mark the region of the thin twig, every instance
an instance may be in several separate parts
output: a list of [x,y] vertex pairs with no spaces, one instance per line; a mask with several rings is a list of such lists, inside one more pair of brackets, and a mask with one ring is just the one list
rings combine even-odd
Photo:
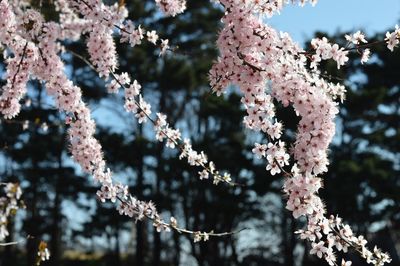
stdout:
[[[238,186],[243,187],[247,186],[245,184],[241,184],[236,182],[228,181],[221,176],[221,175],[214,172],[207,166],[203,163],[200,163],[200,166],[208,172],[213,176],[215,181],[220,182],[224,182],[232,186]],[[141,112],[145,114],[145,115],[154,126],[156,126],[156,121],[144,110],[136,99],[134,99],[134,102],[137,107]],[[174,139],[169,136],[168,135],[164,130],[161,130],[161,133],[178,147],[181,152],[184,152],[184,146],[183,144],[178,142]],[[66,50],[68,51],[73,55],[77,57],[87,64],[89,66],[95,71],[96,71],[95,67],[85,58],[79,54],[71,50],[67,49]],[[119,81],[114,72],[110,69],[110,73],[112,78],[123,88],[126,89],[126,86]]]
[[19,73],[21,66],[23,62],[24,58],[25,57],[28,44],[28,42],[27,40],[23,50],[23,54],[22,55],[19,63],[17,67],[17,70],[13,77],[11,85],[12,88],[14,84],[18,73]]
[[[228,232],[214,233],[213,231],[209,232],[205,232],[188,230],[188,229],[172,225],[172,224],[159,220],[157,220],[150,216],[146,214],[145,213],[145,217],[154,222],[162,225],[176,231],[181,234],[193,235],[198,234],[204,235],[205,234],[212,237],[220,237],[232,235],[237,234],[245,230],[249,230],[249,228],[245,227],[241,229],[234,231]],[[121,203],[128,204],[122,199],[118,196],[117,197],[117,198]]]

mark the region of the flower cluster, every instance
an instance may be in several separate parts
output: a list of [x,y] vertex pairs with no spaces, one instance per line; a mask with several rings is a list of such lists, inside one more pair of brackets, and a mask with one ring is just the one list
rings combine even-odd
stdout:
[[[317,193],[322,186],[322,181],[317,176],[326,172],[329,162],[327,156],[328,148],[335,132],[334,118],[338,111],[336,99],[343,99],[344,87],[319,78],[317,67],[321,60],[334,59],[339,67],[347,62],[349,49],[341,48],[336,44],[330,44],[326,38],[311,40],[313,52],[306,52],[293,42],[287,33],[278,33],[262,21],[263,12],[252,7],[269,1],[246,1],[242,4],[234,0],[220,0],[226,11],[222,20],[224,27],[220,32],[217,42],[220,52],[218,60],[209,72],[210,84],[214,92],[221,96],[230,84],[237,85],[244,95],[242,101],[247,113],[243,121],[247,128],[265,133],[269,143],[265,144],[256,143],[253,152],[258,157],[264,157],[268,160],[267,169],[273,175],[283,172],[288,177],[285,181],[284,190],[288,197],[287,209],[291,210],[295,219],[305,215],[308,221],[308,231],[313,248],[311,253],[323,258],[333,266],[336,262],[333,247],[342,252],[342,247],[334,242],[325,243],[322,238],[331,239],[341,232],[330,228],[325,217],[325,206]],[[282,123],[276,122],[273,99],[287,106],[291,105],[300,119],[293,149],[294,165],[290,174],[284,169],[289,163],[289,155],[285,151],[286,144],[280,140],[283,127]],[[379,252],[370,254],[368,261],[377,261],[384,256],[384,262],[390,261],[385,253]],[[356,33],[348,39],[356,43],[364,43],[365,39],[361,33]],[[350,238],[349,246],[355,247],[354,239]],[[308,59],[311,59],[311,71],[307,67]],[[350,228],[338,223],[336,227]]]
[[164,55],[170,48],[168,39],[160,39],[156,31],[154,30],[146,32],[140,25],[135,29],[134,23],[130,20],[125,20],[121,26],[117,26],[118,29],[120,29],[120,35],[121,33],[120,42],[123,43],[128,42],[132,48],[137,45],[140,45],[145,37],[146,36],[148,41],[153,44],[160,47],[160,56]]
[[58,0],[54,2],[55,9],[59,12],[59,21],[63,26],[63,30],[61,34],[62,39],[69,39],[74,41],[79,40],[81,36],[91,24],[88,21],[82,18],[75,12],[75,8],[71,5],[70,6],[71,0]]
[[387,32],[386,35],[385,41],[386,41],[388,49],[389,49],[392,51],[394,50],[394,46],[395,48],[400,42],[400,29],[397,24],[394,32]]
[[329,43],[326,37],[321,38],[323,39],[318,38],[312,39],[311,44],[312,47],[315,51],[311,58],[311,67],[315,69],[316,69],[318,65],[321,60],[325,60],[332,59],[336,61],[338,69],[348,61],[348,56],[347,58],[348,51],[347,51],[343,48],[339,48],[339,44],[333,44],[333,45]]
[[98,24],[98,26],[93,26],[93,29],[90,33],[87,44],[88,50],[90,57],[91,62],[96,66],[97,70],[101,76],[108,77],[110,70],[114,71],[117,66],[117,58],[115,49],[115,44],[110,30],[103,27]]
[[[287,34],[279,35],[276,31],[262,23],[262,21],[249,10],[237,8],[234,1],[226,1],[225,6],[231,5],[223,19],[226,27],[221,31],[218,41],[221,53],[219,60],[212,68],[210,72],[210,83],[216,93],[222,93],[228,84],[232,83],[238,85],[244,94],[242,101],[247,111],[244,121],[246,127],[258,131],[263,131],[272,140],[280,138],[283,125],[275,120],[275,114],[272,97],[286,105],[292,104],[296,112],[301,118],[294,150],[294,156],[303,172],[318,174],[326,172],[328,163],[326,151],[334,133],[334,116],[338,112],[337,105],[326,91],[338,91],[337,86],[321,79],[317,82],[312,78],[305,66],[306,58],[303,52],[290,38]],[[265,89],[268,84],[270,88],[270,93]]]
[[[119,30],[121,43],[127,42],[133,47],[140,44],[146,35],[148,41],[153,44],[160,47],[160,55],[164,55],[169,48],[168,39],[160,39],[156,31],[146,31],[139,25],[136,29],[133,21],[126,19],[128,14],[126,9],[116,4],[109,6],[105,5],[99,0],[68,0],[70,4],[70,8],[66,8],[70,15],[71,10],[75,10],[73,18],[77,18],[79,14],[83,16],[83,20],[79,19],[72,25],[80,25],[84,24],[87,29],[82,32],[87,32],[89,35],[87,46],[91,62],[95,67],[100,76],[107,78],[111,72],[116,70],[118,61],[113,34],[115,29]],[[168,6],[172,8],[176,8],[175,1],[166,1],[171,2]],[[78,32],[82,29],[78,26]],[[68,21],[68,27],[71,23]],[[174,11],[171,8],[170,12]]]
[[354,43],[352,44],[358,45],[362,43],[368,43],[366,39],[365,38],[365,34],[364,34],[360,31],[358,31],[351,35],[345,35],[345,39],[349,42]]
[[7,59],[7,83],[1,88],[0,103],[0,112],[7,118],[13,118],[19,113],[21,108],[20,101],[27,92],[27,82],[29,79],[29,72],[38,57],[37,50],[31,42],[27,42],[15,41],[13,44],[12,49],[15,56]]
[[119,88],[124,88],[125,94],[125,107],[126,111],[134,113],[140,124],[149,121],[153,124],[156,135],[156,139],[161,142],[166,141],[166,146],[172,149],[179,148],[181,152],[179,156],[180,159],[186,158],[189,165],[201,167],[204,169],[198,173],[201,180],[208,179],[210,175],[213,177],[213,183],[217,185],[220,182],[224,182],[234,186],[235,184],[228,173],[222,175],[216,170],[213,162],[208,160],[203,151],[198,152],[193,149],[190,140],[186,138],[182,141],[180,129],[171,128],[167,121],[167,115],[158,112],[155,119],[151,117],[151,107],[149,103],[145,101],[141,91],[141,85],[135,80],[132,82],[128,73],[116,74],[112,73],[113,80],[110,81],[107,86],[109,92],[118,92]]
[[199,242],[203,240],[204,241],[208,241],[209,239],[209,234],[204,232],[203,233],[201,232],[195,232],[194,237],[194,242]]
[[[19,13],[22,17],[25,12],[14,12],[6,0],[1,0],[0,5],[1,14],[4,14],[5,20],[1,19],[0,23],[6,27],[0,29],[1,43],[15,53],[7,67],[8,72],[14,71],[17,81],[24,85],[29,78],[35,78],[44,83],[47,91],[55,100],[57,108],[68,116],[64,122],[69,126],[68,133],[72,157],[81,167],[84,172],[92,175],[95,181],[102,185],[97,195],[101,201],[119,202],[117,209],[120,214],[128,216],[137,220],[150,219],[158,231],[168,231],[173,229],[183,233],[194,235],[194,231],[177,227],[176,222],[169,224],[160,217],[153,203],[138,200],[130,194],[126,185],[116,184],[113,179],[112,173],[106,166],[101,145],[94,137],[96,126],[95,122],[91,117],[90,110],[83,101],[81,89],[72,82],[65,73],[63,62],[59,55],[63,47],[57,42],[71,35],[72,27],[66,27],[62,24],[54,22],[45,22],[39,13],[34,11],[28,12],[29,25],[20,30],[16,22],[21,20],[15,15]],[[140,86],[135,80],[131,85],[131,78],[126,74],[117,75],[113,73],[116,66],[115,48],[112,38],[112,28],[122,21],[126,15],[114,6],[110,7],[106,6],[100,1],[71,0],[66,3],[62,1],[58,8],[67,14],[71,14],[78,10],[84,18],[87,29],[82,30],[82,27],[75,27],[79,32],[74,32],[78,35],[85,32],[89,34],[88,49],[92,62],[101,76],[107,77],[111,74],[114,79],[107,87],[110,92],[117,92],[119,88],[129,84],[126,90],[126,108],[135,114],[141,124],[149,120],[154,122],[157,133],[166,135],[168,147],[174,148],[180,138],[179,131],[168,127],[165,121],[158,120],[158,126],[150,116],[150,106],[144,99],[140,93]],[[8,116],[8,102],[18,102],[22,93],[12,93],[14,89],[2,96],[1,110],[6,118],[16,115],[19,109]],[[152,31],[147,34],[148,41],[155,43],[159,40],[158,35]],[[194,151],[190,149],[188,160],[198,161]],[[168,41],[161,40],[162,53],[168,47]],[[39,254],[41,258],[47,258],[48,254],[45,249]],[[229,235],[230,231],[222,234],[212,233],[208,234],[212,236]],[[40,31],[34,24],[40,22]],[[21,42],[26,44],[21,52]],[[230,180],[229,175],[224,175],[225,180]],[[65,20],[70,26],[72,21]],[[165,138],[159,137],[160,142]],[[202,152],[201,157],[206,158]],[[204,158],[199,160],[204,163]]]
[[121,43],[128,42],[131,47],[133,47],[137,45],[140,45],[142,40],[144,37],[144,31],[141,27],[140,24],[136,29],[133,22],[131,21],[126,21],[121,30],[121,36],[120,41]]
[[[355,236],[349,225],[343,224],[341,217],[330,216],[329,220],[325,218],[316,225],[309,221],[307,230],[300,230],[295,232],[303,239],[308,239],[312,241],[312,249],[310,250],[310,254],[314,254],[320,258],[324,258],[331,266],[336,265],[336,257],[333,250],[334,247],[339,251],[348,252],[350,248],[353,248],[359,252],[362,258],[364,258],[368,264],[372,264],[376,266],[380,266],[391,262],[390,257],[385,253],[384,253],[375,246],[372,252],[366,246],[367,242],[363,236]],[[341,266],[351,265],[351,262],[342,260]]]
[[23,13],[20,19],[18,19],[17,24],[17,29],[20,35],[25,39],[32,41],[36,40],[36,38],[40,35],[44,21],[43,17],[41,15],[38,11],[31,9],[30,9]]
[[173,16],[173,17],[183,12],[186,8],[186,0],[155,0],[155,1],[157,5],[165,14],[169,16]]
[[361,64],[367,63],[371,55],[371,51],[370,47],[374,44],[386,43],[387,47],[392,52],[396,46],[400,43],[400,28],[396,24],[394,32],[387,32],[384,40],[370,43],[366,40],[365,35],[360,30],[350,35],[345,34],[345,38],[348,42],[347,48],[343,50],[347,51],[356,50],[361,56]]
[[37,256],[36,263],[37,266],[40,265],[44,261],[46,261],[50,259],[50,253],[47,247],[47,243],[43,241],[42,240],[39,244]]
[[265,157],[268,162],[266,169],[273,175],[281,173],[281,169],[287,165],[289,165],[289,154],[285,150],[284,142],[279,140],[277,143],[273,143],[263,144],[255,143],[255,146],[252,151],[259,158]]
[[[246,8],[250,8],[256,13],[267,16],[267,17],[271,17],[275,14],[279,14],[280,12],[284,7],[286,5],[290,3],[293,4],[298,4],[303,7],[306,3],[310,3],[314,6],[318,1],[319,0],[247,0],[241,1],[243,0],[237,0],[235,4],[239,6],[243,6]],[[224,4],[224,1],[218,0],[213,0],[211,1],[218,2]]]
[[6,75],[7,83],[1,88],[0,101],[0,110],[4,117],[9,119],[15,117],[20,111],[21,106],[20,101],[27,91],[26,84],[29,79],[29,74],[38,57],[38,51],[32,42],[28,41],[25,37],[32,38],[36,37],[37,33],[37,29],[41,26],[42,21],[37,18],[39,13],[33,11],[24,13],[23,18],[17,21],[7,1],[0,1],[0,44],[5,45],[14,56],[12,57],[6,57],[7,71]]
[[[111,172],[105,169],[105,163],[100,145],[94,137],[95,127],[95,123],[90,116],[90,111],[86,106],[82,100],[82,94],[80,88],[74,85],[68,78],[64,72],[64,66],[61,59],[57,54],[59,51],[59,47],[56,43],[57,39],[61,37],[61,31],[60,26],[52,22],[48,22],[43,25],[43,29],[38,39],[39,43],[38,45],[41,55],[37,63],[32,65],[32,71],[38,79],[46,82],[46,88],[49,94],[53,96],[56,100],[57,107],[62,111],[66,112],[72,118],[68,123],[70,127],[68,131],[71,145],[71,152],[75,161],[78,162],[84,171],[93,175],[95,180],[103,184],[100,192],[110,190],[110,194],[103,193],[98,195],[103,195],[103,199],[113,199],[114,193],[119,193],[121,186],[112,184]],[[142,202],[139,208],[147,211],[148,207]],[[136,218],[143,218],[139,216]]]
[[296,164],[292,168],[291,172],[292,176],[285,181],[284,187],[284,191],[289,197],[287,203],[287,209],[293,212],[293,216],[296,218],[303,216],[311,215],[315,213],[315,218],[323,219],[324,207],[321,200],[317,195],[318,190],[322,187],[322,183],[321,179],[310,175],[306,176],[302,175],[299,169]]
[[359,49],[360,46],[361,48],[363,44],[367,44],[368,42],[365,37],[365,33],[364,35],[361,31],[358,31],[351,35],[345,35],[345,39],[351,44],[355,45],[357,49],[361,50],[361,64],[363,64],[367,62],[369,60],[371,52],[369,48],[361,49]]
[[90,114],[90,111],[82,100],[82,94],[80,88],[74,85],[68,78],[64,72],[64,66],[60,58],[57,56],[58,48],[55,44],[58,34],[58,29],[52,22],[44,25],[44,31],[39,46],[43,51],[39,70],[36,74],[37,77],[45,82],[48,93],[56,99],[56,103],[60,111],[67,113],[70,118],[67,123],[70,127],[68,131],[71,153],[74,159],[82,168],[87,173],[92,174],[95,180],[101,184],[101,189],[96,193],[100,200],[104,202],[107,200],[114,202],[118,199],[132,210],[123,212],[126,215],[133,217],[137,220],[141,220],[145,217],[152,219],[160,219],[153,205],[139,201],[129,194],[127,187],[121,184],[115,184],[112,178],[112,174],[110,170],[106,168],[101,145],[94,137],[95,129],[95,123]]
[[4,196],[0,197],[0,241],[3,241],[9,234],[7,229],[8,221],[10,217],[15,215],[18,209],[23,206],[23,201],[22,203],[21,198],[22,192],[20,186],[16,183],[3,183],[0,185],[4,186]]
[[113,34],[114,26],[124,20],[127,15],[126,9],[117,7],[119,5],[108,6],[104,5],[100,0],[90,0],[86,1],[82,0],[72,0],[71,5],[79,11],[79,13],[83,15],[87,22],[86,26],[89,34],[87,45],[88,50],[92,64],[94,65],[101,76],[108,77],[110,71],[114,71],[117,67],[117,58],[115,45],[112,34]]

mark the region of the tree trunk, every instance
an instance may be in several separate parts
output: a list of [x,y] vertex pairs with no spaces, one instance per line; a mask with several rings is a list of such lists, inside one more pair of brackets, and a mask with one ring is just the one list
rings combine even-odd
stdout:
[[61,240],[60,223],[61,217],[60,213],[61,201],[61,183],[60,181],[62,177],[63,168],[62,161],[62,139],[61,142],[61,146],[60,151],[58,157],[58,174],[56,178],[55,185],[55,194],[53,210],[52,209],[53,222],[51,232],[51,239],[50,246],[52,261],[53,265],[60,265],[60,250]]
[[[36,261],[38,244],[39,244],[38,234],[37,223],[37,212],[38,194],[39,172],[38,174],[39,166],[34,156],[32,159],[32,167],[30,175],[31,179],[30,185],[30,189],[32,189],[32,201],[27,204],[27,212],[31,211],[30,212],[30,216],[26,223],[26,234],[32,236],[27,239],[26,249],[27,247],[27,265],[34,265]],[[37,108],[41,110],[41,99],[42,87],[39,83],[38,87],[38,91],[37,100],[38,104]],[[35,127],[30,138],[35,139],[38,132],[36,131],[39,130]]]
[[120,224],[118,220],[116,220],[115,229],[114,234],[115,232],[115,236],[114,237],[116,242],[115,243],[115,247],[114,254],[115,260],[113,264],[113,266],[120,266],[122,265],[121,260],[121,255],[120,257],[121,252],[120,247],[120,239],[119,235],[120,231]]
[[[4,246],[4,251],[2,255],[2,259],[0,263],[0,266],[15,265],[17,264],[15,247],[14,245]],[[7,225],[7,229],[9,233],[9,236],[7,236],[4,242],[10,242],[14,241],[14,219],[10,218],[8,223]]]
[[[144,263],[145,248],[144,241],[144,228],[143,224],[140,220],[136,225],[136,235],[137,233],[136,241],[136,265],[140,266],[145,264]],[[144,176],[144,163],[142,142],[140,140],[139,144],[138,155],[139,161],[138,165],[137,184],[137,196],[142,199],[143,199]],[[142,125],[139,125],[139,131],[138,133],[139,137],[143,135],[143,130]]]
[[[163,162],[162,158],[163,144],[159,143],[157,146],[156,156],[158,165],[157,164],[156,173],[156,182],[155,187],[154,200],[161,203],[162,201],[160,193],[161,180],[163,173],[162,166]],[[161,243],[160,234],[154,227],[153,233],[153,237],[154,241],[153,246],[153,266],[157,266],[160,265],[161,255]]]
[[178,232],[173,232],[173,236],[174,244],[175,251],[173,257],[173,265],[180,265],[181,250],[180,245],[180,236]]
[[284,208],[285,204],[283,201],[283,219],[282,234],[284,246],[284,256],[285,266],[293,266],[295,265],[293,253],[295,246],[295,234],[294,236],[295,225],[294,220],[290,213]]
[[37,186],[38,180],[37,170],[38,166],[37,167],[37,162],[33,162],[33,168],[31,182],[30,186],[32,190],[32,200],[27,207],[30,212],[30,218],[26,221],[27,225],[26,229],[28,235],[33,236],[27,239],[27,265],[34,265],[36,260],[38,244],[39,243],[38,238],[37,221],[36,223],[37,217],[37,208],[36,208],[38,200],[38,190]]

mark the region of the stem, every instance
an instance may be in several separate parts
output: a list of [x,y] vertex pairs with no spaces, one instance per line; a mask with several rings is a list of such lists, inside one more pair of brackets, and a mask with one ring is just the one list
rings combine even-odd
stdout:
[[[235,231],[227,232],[215,233],[212,231],[208,233],[206,232],[193,231],[188,229],[176,226],[173,226],[172,224],[165,222],[161,220],[157,220],[153,218],[146,214],[145,213],[145,217],[154,222],[162,225],[176,231],[177,232],[181,234],[193,235],[198,233],[203,234],[207,234],[208,236],[217,237],[229,236],[230,235],[236,234],[245,230],[249,230],[249,228],[243,228]],[[117,196],[117,199],[122,203],[130,205],[128,204],[130,203],[125,202],[121,197]]]
[[26,41],[20,61],[17,67],[17,70],[13,77],[11,85],[12,88],[14,84],[15,83],[16,77],[19,72],[25,56],[26,54],[27,47],[28,45],[28,41]]
[[[200,162],[200,166],[213,176],[216,181],[220,182],[224,182],[232,186],[236,186],[243,187],[247,186],[245,184],[241,184],[236,182],[228,181],[225,179],[219,174],[215,172],[212,172],[210,168],[204,164]],[[90,63],[91,62],[81,55],[67,48],[66,47],[66,51],[70,52],[73,56],[75,56],[80,59],[95,71],[96,71],[95,67]],[[175,144],[182,153],[184,152],[184,146],[183,144],[168,136],[168,135],[165,131],[161,129],[161,133],[168,139]],[[147,118],[155,127],[156,125],[156,121],[146,112],[145,112],[136,99],[133,99],[135,104],[137,107]],[[117,78],[115,73],[110,69],[110,72],[111,76],[122,88],[126,89],[127,87],[118,80],[120,79]]]

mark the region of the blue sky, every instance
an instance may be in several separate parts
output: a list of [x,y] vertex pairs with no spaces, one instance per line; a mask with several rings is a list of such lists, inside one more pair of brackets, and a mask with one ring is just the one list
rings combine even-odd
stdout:
[[295,40],[301,43],[313,36],[314,31],[325,31],[333,33],[339,30],[355,31],[361,29],[368,34],[372,34],[394,27],[397,22],[399,25],[400,14],[400,0],[319,0],[316,6],[307,5],[302,8],[295,5],[284,8],[280,15],[276,15],[267,22],[276,29],[289,32]]
[[[397,22],[400,26],[400,0],[320,0],[314,8],[308,4],[304,7],[300,7],[296,5],[287,5],[282,11],[280,15],[276,15],[272,18],[266,21],[277,30],[289,32],[294,40],[302,44],[311,38],[316,31],[322,31],[330,33],[334,33],[337,31],[353,31],[362,30],[367,33],[367,37],[377,32],[382,32],[394,27]],[[103,108],[99,107],[92,115],[104,125],[109,126],[118,131],[123,131],[127,129],[124,126],[124,121],[116,121],[116,117],[113,111],[110,112],[108,107]],[[102,103],[107,106],[105,102]]]

